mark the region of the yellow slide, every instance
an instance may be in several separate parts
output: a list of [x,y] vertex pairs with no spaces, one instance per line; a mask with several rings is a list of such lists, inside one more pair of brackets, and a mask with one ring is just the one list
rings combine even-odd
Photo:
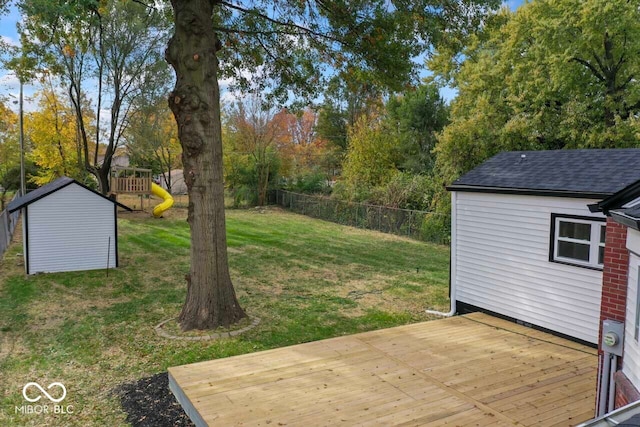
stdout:
[[153,212],[154,217],[158,218],[161,217],[164,212],[170,208],[171,208],[174,203],[174,200],[171,194],[158,185],[152,182],[151,187],[152,194],[159,197],[165,201],[154,207]]

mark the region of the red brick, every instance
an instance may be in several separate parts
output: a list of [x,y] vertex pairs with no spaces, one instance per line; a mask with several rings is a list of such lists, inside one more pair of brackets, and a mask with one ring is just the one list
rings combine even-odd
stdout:
[[602,288],[601,311],[600,316],[601,320],[606,319],[611,319],[620,321],[624,321],[626,310],[626,300],[629,260],[629,254],[626,246],[627,228],[617,223],[610,218],[607,218],[606,229],[606,241],[603,272]]
[[623,406],[635,401],[640,400],[640,394],[638,391],[628,379],[621,371],[615,372],[614,378],[616,385],[615,407],[616,409]]

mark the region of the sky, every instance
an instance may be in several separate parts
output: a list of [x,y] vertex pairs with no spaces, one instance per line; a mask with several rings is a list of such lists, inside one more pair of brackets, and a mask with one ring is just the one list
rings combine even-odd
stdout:
[[[0,99],[7,99],[17,108],[17,102],[19,91],[19,81],[12,72],[5,70],[0,65]],[[13,7],[7,15],[0,16],[0,37],[11,44],[18,45],[19,41],[16,26],[20,19],[20,13]],[[25,111],[31,111],[35,109],[35,103],[33,100],[34,93],[39,89],[36,85],[28,84],[24,86],[25,106]],[[456,96],[457,92],[455,89],[447,88],[442,88],[441,95],[448,103]],[[507,6],[512,10],[517,9],[525,0],[508,0],[502,3]]]
[[[13,45],[18,45],[19,41],[16,26],[20,19],[20,13],[14,8],[12,8],[7,15],[0,16],[0,38]],[[0,97],[6,97],[10,95],[17,99],[19,92],[19,82],[14,74],[5,70],[0,65]]]

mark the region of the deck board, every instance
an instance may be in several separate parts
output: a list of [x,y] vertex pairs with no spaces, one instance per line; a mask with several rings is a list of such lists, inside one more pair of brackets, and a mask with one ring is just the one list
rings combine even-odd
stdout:
[[470,425],[479,426],[571,426],[591,418],[594,410],[597,358],[595,349],[480,313],[336,338],[228,358],[169,368],[170,387],[196,425],[231,426],[302,425],[420,426]]

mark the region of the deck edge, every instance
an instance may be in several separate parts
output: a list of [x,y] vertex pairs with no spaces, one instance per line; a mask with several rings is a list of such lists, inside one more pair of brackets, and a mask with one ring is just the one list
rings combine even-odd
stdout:
[[206,423],[195,407],[191,401],[182,390],[176,381],[172,374],[170,368],[168,371],[169,388],[184,411],[194,424],[198,427],[208,427],[208,423]]

